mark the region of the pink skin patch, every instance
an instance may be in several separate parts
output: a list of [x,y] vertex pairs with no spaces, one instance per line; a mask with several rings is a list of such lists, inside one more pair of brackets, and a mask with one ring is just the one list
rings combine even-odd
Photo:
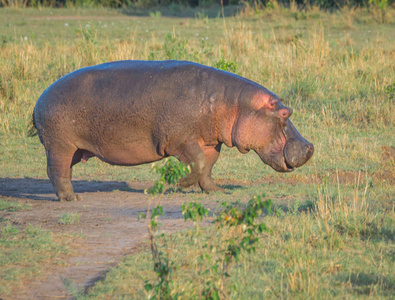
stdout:
[[82,154],[81,162],[85,163],[89,160],[88,159],[95,156],[94,154],[88,151],[84,151],[83,156]]

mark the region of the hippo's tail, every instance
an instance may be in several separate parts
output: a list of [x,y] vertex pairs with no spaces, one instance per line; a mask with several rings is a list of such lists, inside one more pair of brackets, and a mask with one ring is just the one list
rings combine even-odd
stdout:
[[35,121],[34,113],[33,111],[32,117],[32,121],[28,130],[28,137],[33,137],[38,135],[38,130],[37,132]]

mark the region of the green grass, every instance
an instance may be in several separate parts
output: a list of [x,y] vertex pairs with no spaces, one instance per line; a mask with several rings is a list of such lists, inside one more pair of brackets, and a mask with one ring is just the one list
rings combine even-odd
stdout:
[[43,264],[47,262],[53,261],[61,254],[67,254],[68,250],[64,239],[60,239],[60,237],[56,236],[49,231],[42,230],[40,227],[28,225],[24,228],[6,222],[0,224],[0,266],[1,270],[0,275],[0,295],[6,295],[19,286],[23,284],[23,280],[30,279],[39,276],[42,269]]
[[22,204],[17,202],[5,200],[1,197],[0,198],[0,211],[12,211],[10,212],[18,211],[29,210],[31,209],[31,205],[29,204]]
[[[390,299],[395,291],[395,277],[393,273],[394,263],[393,259],[395,226],[394,211],[364,211],[366,207],[357,205],[351,215],[348,210],[355,207],[335,204],[331,205],[322,198],[312,209],[299,212],[296,206],[289,206],[288,212],[266,216],[264,220],[271,232],[263,235],[256,252],[245,256],[231,265],[229,278],[224,287],[224,294],[231,299],[296,298],[304,299],[311,298],[315,299],[369,297]],[[230,233],[224,230],[207,227],[197,232],[193,230],[184,231],[159,238],[160,250],[169,255],[173,268],[171,289],[173,295],[178,294],[181,299],[197,298],[206,282],[219,280],[217,275],[210,269],[212,261],[221,256],[221,241]],[[114,297],[125,299],[138,299],[149,298],[149,294],[144,289],[145,280],[156,282],[151,253],[147,251],[129,256],[115,268],[108,272],[105,279],[99,282],[86,293],[80,293],[77,299],[104,299]],[[211,261],[200,261],[200,254],[211,255]],[[332,216],[328,218],[329,212],[321,204],[330,205]]]
[[[368,24],[359,18],[369,17],[366,11],[361,11],[352,18],[353,29],[337,28],[347,13],[328,14],[318,11],[320,18],[303,20],[289,19],[291,11],[265,12],[258,16],[242,15],[227,19],[225,32],[222,19],[183,19],[160,17],[125,17],[121,11],[105,10],[24,10],[2,9],[0,27],[4,41],[1,53],[0,100],[1,148],[0,165],[3,176],[16,177],[24,176],[46,178],[44,152],[38,139],[25,139],[35,101],[46,87],[61,76],[83,66],[119,59],[189,59],[209,65],[216,65],[224,60],[237,65],[239,74],[261,83],[285,99],[285,103],[291,106],[295,112],[292,118],[298,129],[315,144],[316,152],[312,163],[299,170],[297,174],[312,174],[314,162],[319,174],[335,170],[366,170],[376,172],[387,168],[387,163],[381,160],[381,146],[395,146],[392,137],[394,104],[391,92],[386,92],[386,87],[395,81],[391,52],[394,42],[393,24],[377,24],[372,16]],[[224,156],[215,167],[214,176],[232,179],[253,180],[274,174],[271,169],[261,166],[254,154],[242,156],[235,150],[223,149]],[[84,166],[76,166],[75,177],[128,180],[153,180],[146,166],[131,169],[107,166],[93,160]],[[76,20],[71,14],[77,14],[91,19]],[[344,39],[352,40],[352,46],[343,43]],[[47,34],[45,28],[51,28],[51,33]],[[181,25],[174,27],[175,20]]]
[[60,216],[58,220],[58,223],[62,225],[67,225],[78,224],[80,219],[80,215],[77,213],[73,214],[69,213],[65,213]]
[[[5,296],[22,285],[24,281],[41,276],[44,263],[56,262],[59,255],[69,254],[67,245],[69,240],[68,235],[56,235],[49,231],[41,229],[39,226],[25,225],[24,226],[11,224],[7,218],[0,217],[0,295]],[[0,197],[0,212],[8,212],[10,213],[19,211],[32,210],[31,204],[24,204],[4,198]],[[63,224],[72,224],[78,221],[76,215],[72,215],[67,218],[63,218],[59,221],[67,221]]]
[[[303,11],[279,6],[272,9],[248,6],[223,20],[217,12],[197,10],[177,11],[175,17],[167,10],[153,11],[94,9],[0,9],[0,177],[22,177],[47,178],[45,152],[37,137],[26,138],[34,104],[45,88],[62,76],[81,67],[120,59],[184,59],[232,70],[263,85],[280,96],[294,111],[292,120],[301,133],[315,145],[315,154],[308,164],[290,174],[277,173],[261,162],[255,153],[243,155],[236,150],[223,147],[222,153],[213,170],[213,177],[228,190],[228,194],[185,194],[185,199],[197,201],[203,197],[212,201],[214,206],[223,201],[248,200],[254,195],[264,193],[274,201],[275,214],[267,217],[266,222],[273,232],[262,237],[262,245],[254,255],[233,266],[227,289],[230,298],[295,298],[378,297],[389,298],[393,295],[394,215],[395,184],[394,95],[395,69],[393,62],[393,51],[395,43],[394,10],[389,7],[383,14],[373,7],[361,9],[346,8],[330,13],[311,7]],[[116,297],[145,298],[144,281],[154,278],[149,253],[143,252],[127,258],[83,297],[101,298]],[[196,245],[191,232],[173,233],[174,241],[167,241],[174,251],[173,257],[178,267],[174,277],[174,292],[185,292],[185,299],[196,294]],[[88,163],[75,165],[73,172],[74,179],[85,180],[152,181],[157,179],[148,164],[131,168],[112,166],[91,158]],[[209,241],[218,233],[208,227],[200,238]],[[16,205],[0,202],[2,210],[22,209]],[[229,289],[233,283],[239,286],[237,294]],[[0,223],[3,229],[13,227],[4,220]],[[18,234],[28,235],[21,228]],[[165,197],[180,197],[171,193]],[[181,18],[184,13],[193,17]]]

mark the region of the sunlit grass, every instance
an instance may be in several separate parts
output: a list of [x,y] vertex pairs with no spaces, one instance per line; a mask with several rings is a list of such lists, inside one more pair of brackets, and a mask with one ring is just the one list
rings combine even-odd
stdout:
[[[273,232],[262,237],[262,246],[254,254],[233,267],[229,285],[236,284],[238,293],[229,291],[230,298],[275,298],[390,297],[394,294],[393,255],[395,178],[394,173],[394,91],[395,71],[393,56],[395,37],[392,8],[383,13],[372,8],[360,9],[344,8],[331,14],[312,7],[301,11],[295,8],[247,6],[236,15],[225,19],[207,16],[207,12],[199,10],[194,18],[168,18],[165,13],[146,13],[144,17],[128,16],[130,12],[98,9],[88,10],[70,9],[62,10],[44,9],[40,10],[0,9],[0,177],[47,178],[45,152],[37,138],[26,138],[33,108],[40,94],[59,77],[79,68],[109,61],[127,59],[185,59],[212,66],[227,62],[240,74],[263,85],[280,96],[294,111],[292,120],[301,133],[315,145],[315,154],[308,164],[290,174],[281,174],[264,165],[254,153],[243,155],[236,150],[223,147],[222,153],[213,170],[213,177],[230,193],[203,195],[195,193],[183,195],[186,200],[210,199],[216,204],[223,201],[248,200],[254,195],[264,193],[274,201],[275,214],[267,216],[265,221]],[[154,277],[149,254],[142,252],[126,259],[86,296],[97,298],[120,297],[145,298],[144,281]],[[174,292],[184,292],[185,298],[196,297],[196,241],[192,232],[175,233],[168,243],[173,247],[174,259],[179,267],[174,275]],[[75,179],[94,180],[152,181],[156,178],[148,164],[131,168],[110,166],[92,158],[87,164],[75,165],[73,175]],[[37,229],[25,231],[0,219],[4,243],[16,243],[21,236],[28,240]],[[51,246],[51,234],[40,231],[47,254],[56,253],[58,248]],[[208,227],[200,238],[214,244],[217,233]],[[16,205],[1,202],[1,210],[21,209]],[[41,261],[26,267],[33,275]],[[8,247],[3,257],[12,257]],[[22,254],[31,250],[21,247]]]
[[[102,20],[67,20],[67,9],[65,19],[45,20],[46,9],[41,15],[34,10],[26,10],[23,23],[17,19],[13,10],[2,10],[3,42],[0,53],[0,131],[3,155],[1,161],[5,170],[12,164],[12,171],[6,176],[22,176],[21,166],[26,173],[33,164],[27,163],[23,151],[27,151],[29,160],[44,156],[37,140],[24,142],[35,102],[44,89],[57,79],[78,68],[108,61],[127,59],[183,59],[196,61],[208,65],[215,65],[222,59],[235,63],[240,74],[262,84],[285,99],[285,103],[294,109],[293,120],[299,130],[317,146],[314,161],[319,166],[318,171],[330,169],[361,170],[377,171],[382,167],[380,146],[393,146],[392,131],[394,123],[394,110],[393,93],[386,92],[386,87],[395,81],[395,74],[390,50],[395,41],[388,25],[364,25],[354,20],[354,29],[341,32],[334,27],[348,12],[329,14],[318,11],[320,18],[307,18],[308,23],[304,20],[287,20],[292,28],[277,26],[291,11],[264,11],[255,18],[248,18],[241,14],[224,22],[220,19],[207,19],[206,23],[198,19],[179,20],[183,25],[175,27],[173,21],[163,17],[116,20],[121,14],[102,11],[93,11],[95,15],[104,16]],[[40,30],[26,40],[23,32],[37,23],[38,28],[44,24],[53,24],[55,31],[51,37],[40,37]],[[259,165],[260,169],[243,175],[239,168],[226,168],[241,175],[240,179],[253,180],[272,171]],[[353,48],[343,44],[342,40],[347,36],[354,40]],[[97,172],[88,167],[88,172],[80,171],[77,165],[75,175]],[[250,155],[245,163],[253,167],[256,161]],[[297,172],[312,173],[311,164]],[[263,17],[271,14],[280,17],[276,21]],[[38,173],[34,167],[33,173],[45,178],[45,171]],[[233,164],[237,162],[233,159],[223,162]],[[113,24],[109,30],[104,24]],[[369,42],[360,42],[362,36]],[[101,167],[106,173],[109,167]],[[24,148],[27,143],[32,149]]]
[[[263,235],[255,253],[247,254],[229,268],[229,277],[223,289],[224,294],[230,299],[295,298],[318,298],[357,297],[390,298],[394,291],[395,278],[393,274],[394,262],[392,261],[395,223],[394,207],[373,209],[368,205],[369,200],[368,187],[352,189],[350,194],[345,195],[332,191],[326,183],[316,185],[318,197],[311,202],[303,204],[296,201],[285,206],[274,203],[274,213],[266,216],[264,222],[271,230]],[[168,254],[172,264],[172,295],[177,295],[182,299],[198,298],[206,282],[220,280],[211,266],[220,255],[221,241],[230,234],[226,229],[214,229],[212,226],[159,236],[160,251]],[[128,257],[117,266],[108,272],[105,279],[99,282],[85,294],[80,294],[77,299],[102,299],[115,296],[127,299],[145,298],[150,296],[144,289],[145,280],[156,281],[150,253],[144,251]],[[201,255],[210,255],[210,260],[201,260]]]
[[68,253],[67,242],[67,238],[57,236],[48,231],[44,231],[39,227],[30,225],[24,228],[13,225],[7,221],[2,222],[0,218],[0,265],[1,269],[0,276],[0,295],[6,295],[17,287],[22,285],[24,281],[39,276],[44,263],[53,262],[59,255]]

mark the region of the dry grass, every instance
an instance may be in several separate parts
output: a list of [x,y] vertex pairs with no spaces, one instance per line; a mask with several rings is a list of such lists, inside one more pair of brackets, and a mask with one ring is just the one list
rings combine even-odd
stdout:
[[[393,39],[383,40],[375,33],[368,38],[376,40],[371,43],[361,43],[356,28],[334,37],[333,28],[346,17],[351,28],[358,25],[351,15],[363,14],[361,10],[344,10],[332,15],[313,10],[307,11],[307,15],[321,14],[319,20],[307,16],[309,26],[303,30],[298,28],[307,21],[288,21],[296,29],[275,28],[278,24],[289,18],[289,14],[300,13],[294,9],[274,8],[269,11],[264,10],[254,22],[243,15],[252,8],[247,7],[238,17],[224,20],[208,19],[208,25],[197,19],[186,27],[179,27],[188,32],[199,32],[187,38],[174,28],[165,36],[160,32],[149,32],[143,37],[139,37],[145,29],[135,26],[122,38],[113,39],[103,34],[97,23],[78,24],[74,40],[57,37],[46,40],[15,35],[2,45],[0,53],[0,135],[25,137],[35,102],[44,89],[57,79],[78,68],[114,60],[133,59],[183,59],[196,61],[208,65],[213,65],[222,59],[236,63],[240,74],[262,84],[282,97],[296,111],[292,119],[306,136],[322,146],[316,149],[332,147],[333,151],[318,152],[315,158],[327,165],[332,156],[349,157],[358,161],[365,160],[367,155],[376,162],[380,160],[379,146],[388,144],[388,138],[394,125],[394,107],[393,94],[386,92],[386,86],[395,83]],[[346,145],[336,142],[339,135],[348,137]],[[209,35],[211,28],[216,28],[215,35],[206,40],[205,35]],[[266,14],[276,15],[275,21],[266,21]],[[363,144],[355,138],[366,138]],[[162,18],[155,18],[153,22],[161,22]],[[356,127],[362,134],[355,132]]]
[[[292,185],[264,185],[270,195],[285,197],[291,194],[296,203],[287,207],[276,206],[276,215],[266,217],[273,233],[262,238],[262,246],[256,254],[235,265],[229,284],[229,297],[243,299],[279,298],[390,297],[394,292],[393,264],[394,192],[393,156],[383,157],[383,149],[394,147],[394,86],[395,78],[392,9],[379,13],[373,9],[345,9],[332,14],[312,8],[300,11],[294,4],[288,10],[273,3],[273,7],[247,6],[235,18],[211,19],[202,13],[194,19],[170,19],[157,16],[150,18],[131,18],[127,21],[105,18],[90,22],[74,20],[51,20],[54,29],[52,38],[22,34],[43,21],[27,18],[26,24],[18,25],[18,20],[7,19],[5,13],[1,29],[12,23],[14,31],[7,31],[0,41],[0,165],[4,177],[24,176],[45,177],[44,154],[38,140],[27,140],[26,135],[35,102],[44,89],[60,77],[78,68],[109,61],[127,59],[186,59],[212,66],[223,59],[237,65],[239,74],[262,84],[283,98],[294,110],[293,121],[304,135],[315,144],[316,151],[312,162],[288,177]],[[144,280],[153,277],[148,253],[141,253],[126,260],[92,291],[92,297],[146,297],[143,287]],[[208,229],[197,248],[195,233],[173,235],[174,257],[178,267],[173,288],[175,292],[184,292],[184,298],[197,297],[198,248],[206,241],[213,243],[221,232],[213,232]],[[225,154],[215,167],[214,174],[228,180],[254,181],[266,176],[272,180],[282,176],[264,168],[255,156],[241,154],[224,149]],[[115,169],[93,161],[87,166],[76,169],[76,176],[100,179],[142,180],[147,178],[140,168],[134,175],[122,168]],[[337,181],[342,171],[356,175],[352,186]],[[244,197],[263,189],[252,187],[227,197]],[[334,173],[336,179],[334,185],[326,176]],[[306,209],[302,208],[308,198],[313,204]],[[232,283],[238,286],[237,292],[230,290]],[[26,14],[37,15],[38,11],[28,10]]]
[[[173,55],[180,59],[192,59],[211,66],[222,57],[239,63],[241,75],[263,83],[269,88],[299,104],[297,109],[304,109],[304,106],[313,106],[322,122],[329,125],[347,120],[347,125],[383,128],[393,126],[393,104],[383,92],[386,86],[394,82],[393,52],[385,50],[390,46],[388,43],[364,46],[356,54],[352,49],[353,39],[347,36],[336,44],[330,45],[324,27],[320,26],[307,30],[307,36],[303,39],[296,34],[292,36],[284,36],[282,31],[272,31],[270,38],[245,21],[228,21],[227,30],[215,45],[206,53],[198,40],[184,41],[175,33],[169,47],[175,48],[184,42],[185,49]],[[79,39],[74,43],[68,43],[63,40],[56,40],[39,47],[31,40],[4,44],[1,51],[0,76],[0,121],[2,132],[22,134],[30,118],[29,114],[37,98],[45,87],[61,76],[79,68],[108,61],[127,59],[145,59],[155,52],[155,59],[166,59],[168,55],[154,33],[146,41],[137,43],[132,35],[127,39],[118,41],[98,39],[96,30],[91,28],[80,28]],[[330,104],[337,106],[329,108],[333,113],[326,114]],[[345,12],[339,17],[349,16],[349,12]],[[315,99],[327,99],[326,103]],[[350,101],[354,109],[350,110]]]

